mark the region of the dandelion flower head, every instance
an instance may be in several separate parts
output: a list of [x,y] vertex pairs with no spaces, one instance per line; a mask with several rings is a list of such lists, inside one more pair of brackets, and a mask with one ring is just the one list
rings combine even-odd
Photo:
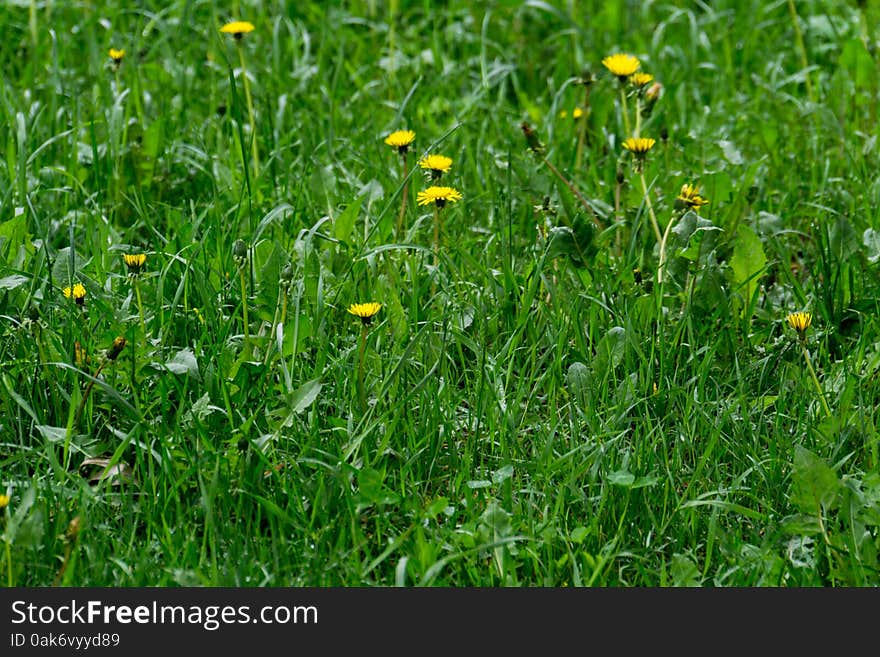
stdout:
[[63,288],[62,292],[66,299],[73,298],[77,304],[82,304],[86,295],[86,289],[81,283],[77,283],[72,286],[67,286]]
[[117,64],[121,62],[125,55],[125,49],[118,49],[110,48],[108,52],[109,57]]
[[630,137],[623,142],[623,147],[631,152],[636,156],[643,157],[649,152],[656,142],[651,138],[644,138]]
[[3,494],[1,495],[0,496],[0,510],[1,510],[6,507],[7,507],[10,501],[10,497],[7,495]]
[[629,77],[629,81],[633,86],[641,88],[645,86],[654,80],[654,75],[644,72],[636,72]]
[[405,153],[410,145],[415,140],[415,134],[413,131],[405,130],[401,130],[390,133],[385,139],[384,143],[390,146],[397,148],[400,153]]
[[146,254],[123,254],[123,260],[131,274],[139,274],[146,261]]
[[352,304],[348,307],[347,312],[361,319],[362,322],[365,326],[370,324],[374,316],[378,313],[381,308],[381,304],[376,302],[370,302],[366,303],[360,303]]
[[232,34],[234,38],[239,39],[245,34],[252,32],[255,29],[252,23],[245,21],[233,21],[226,24],[220,28],[220,33]]
[[637,71],[640,65],[640,61],[634,56],[627,54],[618,53],[606,57],[602,60],[602,64],[614,75],[623,81]]
[[447,202],[454,202],[462,198],[462,194],[452,187],[444,186],[431,186],[417,194],[417,201],[418,205],[427,205],[433,203],[439,208],[444,207]]
[[812,314],[807,312],[797,312],[791,313],[787,316],[788,325],[794,330],[802,337],[803,337],[807,329],[811,326],[812,318]]
[[425,157],[419,162],[421,168],[444,173],[448,171],[452,164],[452,159],[446,156],[433,154]]
[[686,208],[698,210],[702,206],[709,203],[709,200],[703,197],[699,193],[699,188],[697,185],[683,184],[679,194],[675,199],[677,203]]

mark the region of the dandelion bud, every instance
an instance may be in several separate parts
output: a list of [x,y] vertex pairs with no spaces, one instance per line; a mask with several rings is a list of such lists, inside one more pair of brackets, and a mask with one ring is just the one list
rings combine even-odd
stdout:
[[544,147],[534,130],[525,121],[520,125],[526,139],[528,147],[535,155],[542,156],[544,152]]
[[282,269],[280,275],[280,282],[283,286],[288,287],[291,283],[293,279],[293,267],[291,263],[287,263]]
[[81,522],[79,516],[75,516],[69,523],[65,535],[65,539],[69,541],[75,540],[79,534]]
[[237,239],[233,245],[232,252],[233,258],[240,267],[247,257],[248,249],[246,243],[241,239]]
[[645,93],[645,97],[649,104],[655,103],[659,98],[662,92],[663,87],[660,82],[654,82],[648,89]]
[[594,83],[596,79],[590,69],[585,69],[577,79],[576,78],[575,84],[586,86],[590,86]]
[[123,350],[126,344],[126,338],[122,336],[117,336],[114,340],[111,346],[107,351],[107,358],[110,360],[115,360]]

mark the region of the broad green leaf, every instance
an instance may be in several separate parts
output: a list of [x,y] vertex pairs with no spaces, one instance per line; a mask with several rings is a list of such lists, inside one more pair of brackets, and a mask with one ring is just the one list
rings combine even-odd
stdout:
[[339,240],[351,244],[351,234],[364,202],[369,193],[364,193],[346,207],[333,221],[333,235]]
[[625,354],[626,333],[624,327],[616,326],[611,328],[599,342],[596,347],[596,352],[591,364],[593,374],[599,376],[604,376],[618,366],[621,362]]
[[868,227],[863,233],[862,240],[863,245],[866,247],[868,260],[872,263],[876,263],[880,258],[880,232]]
[[615,485],[627,488],[631,488],[636,480],[635,476],[631,473],[625,470],[619,470],[609,474],[607,477],[608,482]]
[[741,291],[744,301],[741,310],[741,316],[744,317],[748,311],[753,296],[758,287],[761,275],[766,265],[767,260],[761,241],[751,228],[742,224],[738,230],[730,263],[734,287]]
[[164,367],[176,374],[186,374],[195,378],[199,378],[199,373],[198,364],[194,354],[189,348],[177,352],[171,360],[165,363]]
[[826,464],[824,460],[801,446],[795,446],[791,489],[792,503],[805,514],[816,514],[820,511],[820,507],[829,510],[836,506],[838,494],[841,484],[839,479],[833,469]]
[[295,413],[299,413],[309,407],[317,398],[322,386],[320,379],[316,378],[306,382],[295,391],[292,394],[289,401],[291,412]]
[[515,468],[511,465],[506,465],[496,471],[492,475],[492,480],[494,484],[499,484],[512,477]]
[[681,554],[675,554],[672,558],[670,566],[670,571],[673,586],[680,587],[695,587],[700,585],[700,570],[689,556]]
[[863,41],[858,38],[852,38],[845,43],[838,61],[838,66],[846,71],[846,77],[854,83],[857,89],[870,89],[876,82],[877,70],[875,62],[866,49]]
[[0,260],[14,260],[20,246],[28,239],[27,228],[27,218],[26,214],[21,214],[7,221],[0,221]]
[[566,382],[571,395],[582,401],[585,399],[589,391],[591,380],[589,369],[584,363],[578,361],[571,364],[568,369],[566,376]]
[[29,282],[30,278],[20,275],[10,275],[0,279],[0,289],[15,289]]

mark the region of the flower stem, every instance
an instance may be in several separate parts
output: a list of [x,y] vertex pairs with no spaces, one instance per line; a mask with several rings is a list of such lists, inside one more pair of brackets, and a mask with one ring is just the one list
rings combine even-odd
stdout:
[[630,126],[629,121],[625,87],[623,82],[620,87],[621,106],[624,125],[626,135],[630,135]]
[[249,341],[249,324],[248,313],[247,290],[246,282],[245,278],[244,267],[239,267],[241,291],[244,332],[244,345],[248,345]]
[[408,196],[408,175],[407,154],[404,150],[402,154],[402,162],[404,183],[404,187],[402,191],[401,205],[398,218],[397,227],[397,236],[399,240],[402,236],[402,234],[404,223],[404,219]]
[[806,49],[795,6],[793,0],[788,0],[788,7],[791,18],[801,62],[801,66],[805,73],[805,84],[808,96],[811,103],[815,103],[815,100],[810,73],[806,70],[809,66],[807,56]]
[[578,125],[579,131],[575,162],[575,170],[579,170],[581,166],[584,146],[586,142],[587,130],[587,122],[589,106],[590,87],[588,83],[585,87],[585,92],[583,112],[581,119]]
[[254,177],[259,178],[259,160],[254,108],[244,54],[243,46],[239,45],[240,62],[242,71],[243,83],[248,111],[251,130],[252,153],[254,169]]
[[657,276],[657,281],[660,285],[663,281],[663,271],[666,261],[666,248],[668,237],[675,222],[675,215],[673,215],[663,233],[660,243]]
[[827,417],[831,418],[832,414],[822,389],[820,385],[815,371],[813,366],[804,340],[801,340],[800,342],[807,365],[810,374],[818,393]]
[[636,139],[640,137],[641,117],[641,109],[640,96],[637,96],[636,99],[635,122],[635,130],[633,135]]
[[440,208],[435,203],[434,208],[434,224],[433,247],[433,257],[434,273],[431,296],[433,297],[436,293],[437,283],[437,278],[439,274],[439,260],[440,238],[441,231],[440,226]]
[[13,584],[12,560],[11,551],[11,542],[9,538],[4,538],[5,548],[7,567],[7,584],[8,588],[12,588]]
[[655,235],[658,243],[662,243],[663,239],[652,205],[648,191],[646,182],[644,172],[640,170],[639,174],[643,191],[644,198]]
[[366,399],[366,394],[364,384],[364,364],[366,341],[368,328],[365,323],[362,327],[359,350],[358,365],[358,392],[361,410],[361,414],[365,414],[367,410]]
[[546,157],[542,157],[543,162],[566,186],[579,201],[586,211],[591,215],[594,222],[599,228],[603,228],[594,210],[583,196],[572,184]]
[[141,326],[144,336],[145,340],[147,335],[145,324],[143,308],[140,289],[139,282],[138,278],[134,278],[134,285],[138,307]]

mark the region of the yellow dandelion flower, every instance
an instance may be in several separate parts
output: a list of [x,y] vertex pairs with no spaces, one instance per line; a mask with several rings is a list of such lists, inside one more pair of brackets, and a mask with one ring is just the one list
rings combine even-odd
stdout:
[[433,203],[439,208],[443,208],[447,202],[454,202],[462,198],[462,194],[452,187],[442,186],[431,186],[417,194],[417,201],[418,205],[426,205]]
[[385,138],[384,143],[390,146],[397,148],[400,153],[406,153],[409,147],[415,139],[415,134],[413,131],[405,130],[402,130],[393,132]]
[[62,291],[65,298],[73,298],[78,305],[82,305],[84,303],[84,299],[86,295],[86,288],[81,284],[76,282],[72,287],[66,286]]
[[812,314],[807,312],[796,312],[788,314],[787,320],[790,327],[797,332],[800,339],[804,340],[807,329],[811,326],[812,318]]
[[654,139],[650,138],[640,138],[632,137],[627,139],[623,143],[623,147],[633,153],[637,157],[644,158],[654,145],[656,143]]
[[128,268],[130,274],[135,275],[139,274],[146,261],[146,254],[123,254],[123,258],[124,262]]
[[654,80],[654,75],[644,72],[638,72],[633,74],[629,77],[629,81],[634,87],[642,88]]
[[632,55],[618,53],[606,57],[602,60],[602,64],[614,75],[622,82],[626,82],[627,78],[636,72],[640,65],[640,61]]
[[8,505],[10,501],[10,497],[8,495],[2,494],[4,495],[0,495],[0,510],[1,510],[8,506]]
[[373,317],[378,313],[382,306],[382,304],[375,302],[369,302],[367,303],[360,303],[352,304],[348,307],[347,312],[361,319],[362,323],[365,325],[369,325],[372,321]]
[[564,119],[568,117],[568,111],[566,110],[561,110],[559,113],[559,118]]
[[241,39],[243,35],[251,32],[255,29],[252,23],[245,21],[233,21],[226,24],[219,29],[221,33],[231,34],[236,39]]
[[576,120],[582,117],[584,113],[582,108],[578,107],[575,107],[572,113],[572,117],[575,121]]
[[703,197],[699,193],[699,188],[697,185],[683,184],[679,194],[675,200],[678,207],[698,210],[702,206],[709,203],[709,200]]
[[110,48],[108,52],[109,56],[117,65],[121,62],[125,55],[125,49],[118,49]]
[[419,162],[420,168],[430,171],[431,178],[435,180],[439,179],[442,175],[444,173],[448,172],[452,164],[452,159],[446,156],[433,154],[425,157]]

